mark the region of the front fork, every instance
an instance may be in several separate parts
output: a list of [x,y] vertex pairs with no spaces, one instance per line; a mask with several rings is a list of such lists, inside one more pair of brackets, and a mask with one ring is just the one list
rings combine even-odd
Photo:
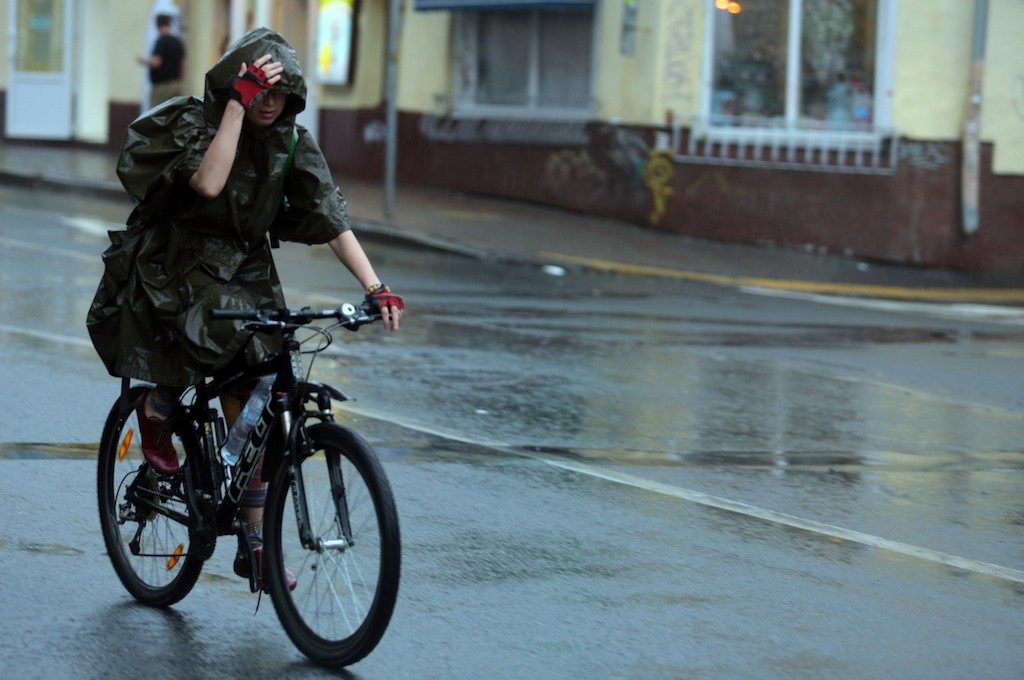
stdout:
[[303,411],[297,421],[293,420],[290,409],[286,409],[282,415],[283,434],[287,445],[285,449],[285,463],[289,475],[300,540],[304,548],[320,552],[326,549],[345,549],[353,545],[352,535],[340,465],[335,452],[326,452],[332,497],[343,534],[343,540],[322,540],[314,537],[311,527],[301,463],[314,453],[310,449],[311,444],[304,429],[307,419],[314,418],[327,422],[333,421],[328,393],[322,393],[319,403],[320,411]]
[[298,428],[302,426],[303,417],[294,424],[290,409],[286,408],[281,415],[282,433],[283,442],[286,442],[284,463],[289,476],[299,536],[303,546],[308,549],[314,549],[304,484],[301,468],[301,461],[309,455],[307,438],[296,429],[293,433],[293,426]]

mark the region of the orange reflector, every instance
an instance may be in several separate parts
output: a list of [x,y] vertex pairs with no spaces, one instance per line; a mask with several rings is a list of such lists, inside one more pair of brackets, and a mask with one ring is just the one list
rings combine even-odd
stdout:
[[179,544],[175,549],[172,556],[168,559],[167,564],[167,570],[169,571],[173,569],[177,564],[181,558],[184,548],[183,544]]
[[127,451],[132,441],[134,433],[134,428],[129,428],[125,434],[118,453],[118,460],[121,461],[125,458]]

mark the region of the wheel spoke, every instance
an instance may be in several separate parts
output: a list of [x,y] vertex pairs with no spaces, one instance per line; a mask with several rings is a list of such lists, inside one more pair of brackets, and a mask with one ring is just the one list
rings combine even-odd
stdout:
[[[141,450],[141,432],[136,414],[133,409],[124,420],[119,420],[121,404],[115,404],[111,411],[98,459],[100,470],[100,520],[103,525],[108,555],[127,590],[139,600],[149,604],[166,605],[177,601],[189,591],[198,577],[203,562],[190,553],[189,531],[187,526],[173,519],[128,500],[129,492],[157,507],[188,516],[191,510],[183,500],[180,482],[157,477],[146,463]],[[180,454],[188,454],[185,442],[175,433],[171,443]],[[141,396],[146,388],[132,388],[127,398],[133,403]],[[137,534],[139,555],[132,554],[130,544]],[[169,559],[179,545],[181,554],[178,559]]]
[[[271,592],[287,633],[300,649],[313,658],[336,664],[349,663],[363,657],[377,644],[390,619],[397,590],[399,544],[397,525],[382,528],[378,523],[396,517],[389,488],[374,454],[335,425],[317,424],[307,430],[317,455],[304,459],[301,471],[315,548],[311,549],[301,545],[296,525],[286,525],[286,507],[295,506],[290,479],[273,485],[268,501],[268,548],[275,559],[283,555],[302,562],[297,590],[290,592],[282,585],[283,574],[277,573]],[[354,546],[341,541],[351,530]],[[386,590],[380,579],[388,579]],[[324,548],[325,541],[336,547]]]
[[[328,584],[334,599],[341,613],[345,620],[347,626],[352,630],[352,625],[345,610],[345,608],[341,601],[333,582],[333,579],[327,577]],[[320,562],[326,571],[326,566],[322,553],[320,556]]]

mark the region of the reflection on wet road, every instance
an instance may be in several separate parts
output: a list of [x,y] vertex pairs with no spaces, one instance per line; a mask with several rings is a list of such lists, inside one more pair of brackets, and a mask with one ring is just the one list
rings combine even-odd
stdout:
[[[398,613],[380,650],[353,669],[354,677],[736,677],[756,672],[764,677],[935,677],[970,668],[987,677],[1009,677],[1024,667],[1023,589],[1012,575],[1024,571],[1024,330],[1019,325],[906,310],[842,308],[705,286],[571,272],[561,279],[535,271],[371,243],[369,255],[394,288],[407,295],[410,311],[400,334],[339,332],[312,372],[358,399],[342,407],[345,422],[372,439],[393,479],[403,523],[406,568]],[[132,659],[147,658],[157,672],[174,672],[173,651],[183,646],[201,667],[275,676],[322,674],[299,661],[265,605],[252,623],[253,602],[231,575],[227,548],[217,553],[197,591],[170,614],[127,606],[102,551],[93,510],[91,457],[103,418],[118,389],[89,348],[82,321],[99,276],[103,238],[66,216],[42,212],[0,191],[0,286],[0,379],[13,388],[1,393],[0,512],[16,521],[0,525],[0,578],[15,583],[23,572],[44,574],[34,606],[66,613],[56,631],[83,643],[66,657],[41,661],[38,642],[57,635],[36,624],[18,591],[3,589],[0,610],[16,612],[0,630],[10,635],[0,655],[63,674],[73,659],[91,671],[126,676]],[[286,246],[277,255],[291,304],[323,304],[360,295],[326,250]],[[54,585],[88,578],[79,602],[69,602]],[[86,203],[72,208],[110,222],[119,209]],[[122,627],[118,641],[103,639],[102,630]],[[79,408],[53,413],[73,394]],[[970,565],[1005,567],[1005,578]],[[969,560],[959,566],[935,558],[939,554]],[[918,556],[895,545],[929,550]]]

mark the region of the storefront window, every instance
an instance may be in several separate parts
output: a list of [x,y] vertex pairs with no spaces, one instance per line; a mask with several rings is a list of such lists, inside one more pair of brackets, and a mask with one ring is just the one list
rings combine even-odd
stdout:
[[727,7],[714,13],[714,67],[712,105],[712,122],[716,124],[739,124],[755,126],[769,125],[773,119],[781,119],[785,112],[785,97],[788,21],[790,0],[747,0],[738,12],[729,12]]
[[482,13],[478,18],[477,79],[477,102],[485,104],[525,106],[528,102],[529,90],[529,71],[522,66],[530,63],[531,29],[531,16],[526,13]]
[[457,33],[458,68],[460,89],[457,102],[462,110],[478,110],[482,113],[525,115],[557,112],[572,115],[573,111],[585,115],[592,105],[592,70],[593,14],[590,10],[529,10],[525,11],[494,11],[465,13],[460,16],[461,27]]
[[23,72],[54,73],[63,71],[64,51],[64,28],[63,21],[64,13],[63,0],[17,0],[17,34],[16,71]]
[[711,125],[842,130],[870,130],[874,122],[874,104],[878,0],[713,0],[712,73],[710,116]]
[[801,121],[808,126],[822,125],[831,129],[870,129],[873,119],[873,97],[875,74],[876,9],[875,0],[803,0],[804,18],[802,26],[801,83]]
[[588,106],[590,99],[591,52],[593,38],[591,14],[582,12],[544,12],[540,14],[539,59],[539,106],[560,106],[570,108],[582,108]]

